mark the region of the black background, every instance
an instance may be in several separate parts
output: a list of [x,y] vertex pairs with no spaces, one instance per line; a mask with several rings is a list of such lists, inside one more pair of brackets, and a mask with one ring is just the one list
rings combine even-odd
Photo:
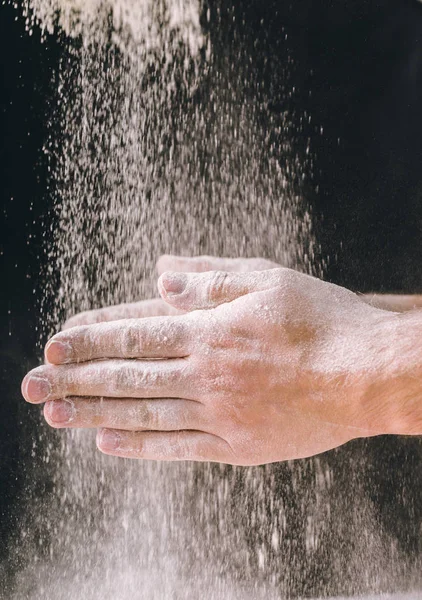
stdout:
[[[319,190],[310,194],[322,255],[331,257],[326,278],[358,291],[422,292],[422,85],[422,4],[415,0],[342,0],[295,1],[267,3],[272,10],[276,5],[291,32],[298,55],[297,79],[303,94],[296,97],[298,111],[307,109],[324,129],[324,136],[313,134],[312,145],[315,156],[315,184]],[[41,289],[39,280],[42,238],[52,204],[47,189],[47,163],[42,154],[49,119],[54,111],[54,80],[63,48],[58,40],[50,37],[41,45],[39,31],[29,36],[17,11],[9,6],[0,6],[0,121],[1,208],[0,229],[1,264],[0,295],[0,512],[0,560],[6,557],[8,536],[13,532],[17,503],[23,482],[37,461],[31,452],[37,418],[20,398],[20,381],[26,371],[37,363],[37,306]],[[379,506],[380,517],[394,533],[402,547],[415,557],[422,552],[419,529],[422,518],[420,441],[382,438],[368,442],[372,460],[365,474],[372,497]],[[250,20],[258,20],[263,9],[259,2],[244,1]]]
[[[4,560],[8,553],[8,536],[15,531],[15,519],[18,503],[26,477],[30,477],[40,458],[31,455],[37,416],[21,402],[20,379],[27,369],[38,363],[40,357],[36,354],[37,334],[37,305],[40,293],[39,277],[44,224],[50,208],[46,182],[47,166],[41,149],[47,137],[47,124],[54,108],[51,104],[54,78],[60,56],[60,47],[54,39],[41,44],[39,31],[30,36],[25,30],[25,23],[19,12],[11,7],[1,5],[0,10],[0,160],[1,169],[0,264],[1,281],[0,286],[0,387],[2,399],[0,406],[0,560]],[[9,568],[3,562],[4,575],[0,567],[0,578],[5,586]]]

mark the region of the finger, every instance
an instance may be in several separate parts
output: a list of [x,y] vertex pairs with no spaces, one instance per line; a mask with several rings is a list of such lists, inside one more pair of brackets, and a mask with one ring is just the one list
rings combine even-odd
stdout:
[[196,326],[194,322],[188,324],[189,318],[182,316],[174,317],[154,317],[142,319],[129,319],[76,327],[57,334],[47,343],[45,350],[45,360],[51,364],[63,364],[108,358],[177,358],[189,355],[192,337]]
[[186,273],[163,273],[158,282],[158,287],[161,295],[168,303],[177,308],[189,311],[200,309],[209,309],[233,300],[249,293],[273,288],[281,283],[281,277],[289,270],[280,268],[266,271],[259,271],[245,274],[216,271],[198,274]]
[[48,423],[54,428],[96,428],[100,427],[131,431],[166,431],[189,430],[206,430],[209,425],[204,406],[200,403],[195,401],[175,399],[163,399],[151,400],[126,398],[122,399],[92,397],[88,398],[73,397],[59,400],[49,401],[44,405],[44,415]]
[[80,396],[87,397],[91,396],[121,398],[164,398],[169,397],[191,399],[198,399],[192,390],[196,388],[195,378],[188,366],[188,361],[184,359],[172,359],[152,361],[120,360],[101,361],[62,366],[44,365],[33,370],[24,379],[22,385],[22,392],[24,397],[28,402],[37,404],[70,396]]
[[393,312],[405,312],[422,308],[422,295],[418,295],[372,294],[365,294],[360,297],[367,303],[374,307]]
[[168,271],[185,272],[189,273],[213,271],[240,272],[248,272],[262,270],[266,270],[279,267],[280,265],[266,259],[258,258],[223,258],[204,255],[193,257],[186,257],[170,255],[162,255],[157,262],[157,269],[159,276]]
[[231,463],[234,457],[230,447],[226,441],[219,437],[201,432],[189,431],[158,433],[152,432],[126,432],[114,429],[103,429],[98,432],[97,439],[97,446],[100,451],[106,454],[122,457],[162,461],[180,461],[184,460],[206,462],[214,462]]
[[138,318],[173,315],[179,314],[179,311],[166,303],[160,298],[150,300],[146,300],[138,302],[122,304],[83,312],[73,316],[65,322],[62,329],[65,330],[78,326],[119,320],[123,319]]
[[208,256],[187,257],[171,255],[164,255],[159,258],[156,266],[158,274],[160,275],[167,271],[188,272],[203,272],[217,270],[223,270],[223,264],[226,268],[224,270],[229,270],[228,265],[232,259],[227,259]]

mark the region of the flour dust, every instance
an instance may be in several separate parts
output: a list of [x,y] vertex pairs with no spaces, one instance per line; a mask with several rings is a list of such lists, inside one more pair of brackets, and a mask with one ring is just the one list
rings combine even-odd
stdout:
[[[294,115],[280,96],[281,108],[274,110],[262,79],[269,74],[265,60],[261,71],[250,59],[251,48],[266,51],[265,33],[251,42],[248,24],[234,4],[193,0],[28,0],[25,10],[28,30],[40,26],[47,36],[59,31],[65,47],[61,64],[55,128],[45,150],[50,159],[55,212],[45,274],[46,300],[41,308],[45,336],[78,311],[155,296],[155,262],[161,253],[208,254],[223,256],[262,256],[310,273],[322,274],[316,263],[310,215],[303,201],[303,190],[312,180],[312,154],[307,145],[295,143],[310,117]],[[68,599],[197,598],[213,599],[290,597],[335,589],[334,580],[344,579],[339,591],[351,591],[357,567],[368,557],[380,552],[381,542],[375,526],[370,527],[371,506],[364,506],[353,524],[342,523],[343,530],[350,528],[350,552],[340,560],[330,548],[332,515],[342,511],[330,501],[334,479],[329,461],[323,459],[246,469],[204,464],[134,462],[103,456],[95,450],[94,433],[84,431],[44,432],[45,459],[51,466],[51,489],[43,497],[31,498],[31,517],[22,522],[19,544],[27,559],[17,578],[18,598]],[[289,99],[293,93],[290,82],[293,60],[272,62],[271,75]],[[361,589],[375,585],[370,575],[359,583]],[[288,40],[281,29],[280,40],[289,56]],[[258,25],[262,33],[268,24],[264,18]],[[51,298],[56,308],[51,315]]]

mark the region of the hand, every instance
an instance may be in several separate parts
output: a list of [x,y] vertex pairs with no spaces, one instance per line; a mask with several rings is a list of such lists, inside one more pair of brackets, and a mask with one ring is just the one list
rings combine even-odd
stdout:
[[409,433],[418,397],[408,392],[398,403],[397,393],[388,376],[397,315],[368,306],[357,296],[347,290],[287,269],[245,274],[214,273],[188,274],[165,273],[159,280],[160,291],[165,301],[178,310],[193,311],[180,316],[137,319],[77,327],[55,335],[46,347],[46,358],[49,363],[29,373],[23,383],[23,395],[31,403],[45,403],[46,420],[54,427],[101,427],[97,440],[99,449],[108,454],[143,459],[215,461],[240,465],[252,465],[310,456],[331,449],[355,438],[387,433]]
[[[157,263],[157,271],[159,275],[169,271],[192,273],[196,272],[219,271],[243,273],[255,271],[263,271],[280,267],[277,263],[261,258],[220,258],[209,256],[184,257],[169,255],[162,255]],[[177,309],[165,302],[160,298],[123,304],[82,312],[72,317],[64,324],[63,329],[67,329],[76,326],[123,319],[183,314],[183,311]],[[414,295],[399,295],[365,294],[360,297],[365,302],[375,307],[390,311],[403,312],[422,307],[422,296]]]
[[[262,258],[234,258],[220,258],[209,256],[183,257],[168,255],[162,255],[157,262],[157,271],[159,276],[166,271],[189,272],[223,271],[230,272],[248,272],[272,269],[281,265]],[[160,298],[145,300],[132,303],[127,303],[84,312],[71,317],[65,324],[63,329],[68,329],[75,326],[131,318],[138,318],[182,314],[183,312],[166,303]]]

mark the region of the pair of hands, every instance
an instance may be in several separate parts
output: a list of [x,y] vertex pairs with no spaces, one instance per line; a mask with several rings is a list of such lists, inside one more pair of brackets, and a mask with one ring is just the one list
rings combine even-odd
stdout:
[[390,345],[399,315],[372,307],[365,298],[339,287],[260,259],[183,258],[166,256],[158,261],[160,299],[89,311],[69,319],[63,330],[48,342],[45,352],[46,364],[31,371],[23,380],[22,391],[27,402],[44,404],[45,418],[52,427],[98,428],[97,447],[106,454],[141,459],[213,461],[241,465],[254,465],[314,455],[341,445],[353,439],[386,433],[415,433],[404,416],[412,411],[413,396],[404,407],[388,394],[388,361],[383,360],[385,344]]

